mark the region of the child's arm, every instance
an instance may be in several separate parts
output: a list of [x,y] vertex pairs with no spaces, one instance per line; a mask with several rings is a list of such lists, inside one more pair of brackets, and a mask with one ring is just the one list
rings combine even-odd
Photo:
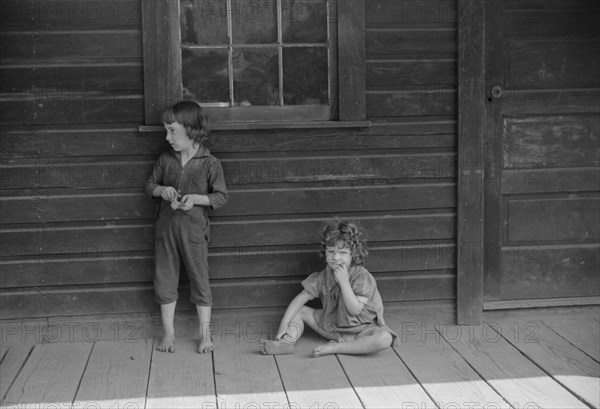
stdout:
[[362,310],[366,301],[361,300],[362,297],[359,298],[354,292],[351,286],[349,279],[348,271],[345,267],[340,265],[334,269],[334,275],[336,280],[340,286],[342,296],[341,298],[345,305],[348,312],[353,315],[358,315]]
[[279,326],[275,340],[281,340],[287,332],[289,325],[292,320],[298,313],[303,306],[310,300],[314,298],[305,290],[304,290],[296,296],[289,304]]

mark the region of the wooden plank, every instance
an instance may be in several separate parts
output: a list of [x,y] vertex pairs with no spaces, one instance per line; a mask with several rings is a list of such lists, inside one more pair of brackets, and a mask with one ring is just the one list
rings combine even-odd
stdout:
[[366,82],[367,90],[390,90],[407,89],[408,87],[421,86],[433,83],[437,84],[441,87],[450,88],[456,87],[458,78],[457,69],[457,60],[452,58],[440,59],[407,59],[387,61],[383,60],[367,61],[366,68],[367,72],[366,77]]
[[482,325],[469,327],[469,331],[465,331],[458,326],[447,326],[441,333],[471,366],[509,403],[514,407],[528,405],[547,408],[584,408],[588,407],[533,363],[528,360],[523,359],[523,355],[502,337],[503,330],[498,323],[487,323]]
[[[41,257],[26,257],[0,263],[0,288],[59,286],[65,284],[76,285],[128,283],[132,282],[143,283],[152,281],[154,265],[153,255],[123,246],[123,251],[104,254],[74,256]],[[271,246],[243,247],[209,251],[209,262],[211,279],[221,279],[307,275],[323,267],[316,246],[304,249],[291,244],[285,246]],[[436,270],[448,270],[455,269],[456,247],[449,243],[435,243],[431,244],[402,244],[379,247],[374,245],[369,246],[370,256],[366,265],[374,273],[393,273],[397,275],[402,272],[409,272],[415,276],[422,273],[431,279]],[[420,297],[421,293],[413,294],[414,287],[410,293]]]
[[581,0],[572,2],[561,0],[552,2],[545,2],[535,1],[528,3],[526,7],[519,6],[514,3],[506,3],[506,7],[500,6],[492,9],[493,14],[490,18],[498,19],[501,25],[500,29],[509,36],[520,37],[534,37],[541,39],[553,36],[564,39],[569,37],[574,38],[578,37],[587,39],[600,37],[600,31],[597,24],[600,14],[597,3],[592,4]]
[[596,321],[572,319],[566,320],[556,320],[543,320],[544,324],[551,328],[561,336],[591,357],[600,362],[600,345],[598,341],[600,338],[600,324]]
[[311,357],[312,350],[318,345],[327,342],[308,330],[296,345],[296,350],[294,354],[276,356],[276,360],[291,407],[322,407],[357,408],[362,407],[360,400],[353,389],[337,359],[332,355],[316,358]]
[[[98,257],[114,264],[154,249],[154,227],[145,221],[137,223],[127,222],[123,224],[112,223],[57,227],[42,229],[25,228],[3,229],[4,243],[2,254],[7,265],[17,259],[37,263],[44,259],[52,260],[56,254],[73,261],[95,261]],[[329,219],[323,218],[301,218],[295,219],[282,218],[273,220],[257,219],[254,223],[239,221],[231,222],[221,219],[214,221],[209,248],[228,248],[230,252],[238,250],[252,253],[265,247],[264,251],[277,250],[290,251],[289,245],[316,245],[316,235]],[[420,213],[414,214],[402,214],[358,217],[354,217],[369,234],[369,242],[374,243],[380,241],[407,241],[451,239],[455,237],[454,216],[450,213]],[[414,257],[432,261],[437,257],[453,257],[446,243],[431,244],[419,242],[408,242],[402,244],[399,249],[404,260],[409,260]],[[18,268],[26,269],[32,266],[23,266]],[[390,243],[389,247],[399,247]],[[398,230],[390,230],[391,226]],[[151,217],[148,210],[147,218]]]
[[538,243],[551,240],[563,240],[576,241],[593,240],[597,241],[600,236],[600,215],[598,211],[600,199],[597,194],[593,195],[579,195],[571,194],[568,198],[555,197],[551,198],[507,199],[507,235],[506,240],[510,242],[531,241]]
[[456,54],[457,50],[457,31],[455,28],[413,29],[396,29],[368,29],[366,32],[366,48],[367,58],[384,57],[390,58],[409,55],[410,56],[418,55],[422,56],[441,55],[449,55]]
[[[597,88],[600,84],[600,79],[593,74],[600,71],[600,56],[597,52],[600,46],[600,41],[577,38],[557,38],[553,36],[541,41],[537,32],[535,38],[514,40],[510,39],[508,43],[510,63],[506,78],[506,85],[512,89],[527,88],[547,89],[568,88]],[[580,26],[582,21],[578,21],[574,26]],[[561,13],[561,23],[565,15]]]
[[37,407],[49,404],[70,406],[73,401],[93,345],[92,343],[49,343],[36,345],[28,359],[11,387],[2,403],[6,405],[18,405],[22,407]]
[[114,58],[123,61],[139,61],[142,57],[140,45],[142,38],[140,30],[136,29],[108,30],[88,31],[83,36],[81,32],[56,31],[36,32],[25,32],[21,33],[15,32],[3,33],[0,49],[2,53],[4,63],[25,63],[41,62],[48,63],[52,61],[62,63],[66,61],[88,61],[93,60],[98,61],[107,58]]
[[457,106],[456,102],[457,96],[456,90],[435,84],[425,84],[421,86],[412,86],[403,91],[367,91],[367,114],[369,118],[383,117],[420,116],[427,116],[450,115],[454,116],[457,112]]
[[89,93],[93,95],[134,95],[143,93],[143,87],[142,83],[143,69],[141,62],[120,63],[118,62],[104,61],[98,64],[86,64],[66,63],[60,66],[37,64],[35,68],[27,66],[18,66],[0,67],[0,85],[5,92],[13,97],[24,98],[28,96],[42,97],[71,95]]
[[[211,132],[207,145],[214,154],[221,159],[225,158],[222,154],[228,153],[265,152],[292,152],[332,150],[340,149],[363,152],[367,149],[434,148],[441,147],[454,149],[456,147],[455,124],[453,120],[447,121],[419,121],[380,123],[361,129],[309,129],[248,130],[244,131],[216,130]],[[20,127],[4,128],[0,130],[0,157],[8,159],[13,158],[36,158],[93,156],[152,155],[153,159],[168,147],[162,128],[151,132],[138,132],[137,127],[117,126],[105,125],[93,127],[81,125],[68,126]]]
[[504,170],[502,173],[502,194],[537,193],[574,192],[584,192],[597,190],[600,185],[600,173],[598,167],[576,168],[543,169],[535,164],[517,166],[516,170]]
[[[439,183],[355,186],[313,187],[230,190],[228,205],[218,210],[218,216],[306,214],[332,212],[336,213],[360,211],[396,211],[402,209],[417,209],[450,208],[454,206],[455,192],[453,183],[437,181]],[[153,217],[155,213],[154,201],[149,198],[139,188],[138,192],[97,192],[84,194],[19,196],[2,198],[0,202],[0,210],[3,220],[23,223],[45,221],[72,221],[123,220],[148,219]]]
[[444,25],[457,22],[457,6],[456,2],[447,0],[405,0],[401,2],[390,0],[373,0],[366,3],[366,9],[367,23],[368,27],[390,26],[394,27],[403,26],[416,26],[420,27],[427,26],[434,26]]
[[337,2],[337,26],[338,32],[337,43],[338,59],[337,63],[338,71],[338,91],[339,117],[340,121],[358,121],[366,119],[365,81],[365,4],[364,0]]
[[483,86],[485,75],[484,50],[484,22],[472,16],[483,14],[483,1],[465,1],[458,4],[459,24],[458,51],[459,55],[458,82],[458,134],[462,140],[458,150],[458,204],[457,215],[458,219],[457,236],[457,316],[458,324],[479,323],[482,318],[483,286],[483,252],[480,250],[473,252],[473,243],[483,243],[484,178],[483,167],[484,160],[483,143],[483,135],[485,124],[485,114],[483,105],[484,91]]
[[125,126],[112,126],[108,124],[100,127],[89,128],[83,125],[61,126],[47,126],[43,128],[22,128],[4,129],[0,130],[0,157],[4,159],[27,158],[79,157],[90,156],[96,157],[126,155],[153,155],[153,160],[162,151],[169,148],[163,134],[153,137],[137,131],[137,127]]
[[376,354],[365,356],[339,355],[338,358],[344,370],[364,408],[400,408],[435,408],[435,405],[395,353],[393,349],[389,348]]
[[[138,284],[126,284],[87,286],[79,288],[47,287],[3,290],[0,299],[3,306],[3,319],[104,314],[117,314],[126,311],[133,313],[140,313],[156,311],[153,288],[151,282],[142,282]],[[219,280],[212,280],[211,285],[215,309],[277,307],[285,307],[302,288],[300,283],[305,276],[242,278]],[[419,272],[406,276],[391,274],[379,277],[385,302],[397,301],[439,299],[454,299],[454,274],[442,270],[430,272]],[[189,289],[183,274],[178,308],[185,310],[192,310],[196,307],[188,301]],[[65,299],[70,300],[67,305]]]
[[99,193],[93,193],[74,195],[15,196],[7,198],[3,198],[0,202],[0,211],[4,220],[20,223],[75,221],[128,220],[137,219],[150,219],[155,213],[155,203],[137,188],[137,192]]
[[142,116],[143,95],[139,94],[133,95],[121,95],[119,89],[112,94],[99,97],[86,93],[67,94],[59,95],[53,94],[51,98],[33,96],[33,98],[19,101],[0,102],[0,109],[3,113],[1,120],[1,125],[19,125],[24,123],[39,124],[66,124],[107,123],[139,121]]
[[511,332],[503,332],[504,338],[517,348],[526,356],[533,361],[558,382],[594,408],[600,407],[600,364],[589,357],[557,334],[540,321],[532,321],[514,320],[507,323],[500,323],[503,329],[511,328]]
[[[221,162],[228,186],[251,184],[290,183],[311,183],[384,179],[389,180],[431,179],[454,178],[456,166],[454,153],[386,154],[366,154],[359,157],[355,155],[328,155],[304,157],[258,157],[222,159]],[[100,158],[85,158],[85,162],[80,159],[74,160],[32,160],[14,161],[1,167],[2,172],[1,189],[64,188],[90,189],[129,188],[138,188],[144,185],[154,166],[154,161],[150,158],[131,158],[107,161]]]
[[216,326],[216,331],[213,331],[213,341],[215,345],[214,358],[215,381],[217,393],[217,399],[219,407],[288,407],[288,402],[274,357],[261,355],[258,342],[262,336],[269,335],[263,333],[263,327],[253,323],[226,323]]
[[[178,30],[180,25],[170,23],[179,19],[179,3],[175,1],[154,2],[141,1],[143,31],[142,36],[144,68],[144,93],[145,99],[144,115],[145,125],[160,124],[160,114],[169,106],[182,99],[181,70],[181,54],[179,40],[180,34]],[[159,53],[155,50],[165,50],[165,53]]]
[[32,345],[20,344],[16,344],[10,346],[2,345],[2,348],[5,352],[0,363],[0,373],[2,378],[2,382],[0,382],[0,402],[4,403],[4,399],[9,389],[21,370],[33,347]]
[[505,89],[500,100],[500,105],[503,101],[510,102],[504,109],[503,121],[507,121],[514,116],[523,116],[528,117],[545,115],[546,116],[553,116],[562,115],[569,116],[575,114],[595,114],[600,112],[600,90],[593,88],[582,88],[582,89],[550,90],[519,89],[515,90],[511,90]]
[[477,403],[484,407],[506,408],[510,407],[499,394],[487,384],[463,359],[444,338],[440,334],[435,328],[440,325],[412,320],[403,320],[402,325],[402,333],[399,347],[394,349],[427,393],[439,407],[467,407],[471,404]]
[[94,225],[82,226],[60,229],[18,229],[10,230],[5,228],[2,232],[6,244],[3,250],[3,256],[9,258],[27,259],[34,262],[42,260],[52,255],[61,254],[68,259],[77,259],[79,254],[91,261],[96,257],[103,257],[107,252],[109,256],[113,255],[116,260],[125,253],[147,250],[152,250],[154,245],[153,228],[152,224],[129,224],[127,225]]
[[0,18],[0,23],[4,30],[22,30],[27,31],[33,29],[55,30],[74,29],[86,29],[138,27],[141,22],[139,0],[124,2],[117,0],[80,0],[76,5],[68,0],[55,0],[51,2],[39,3],[32,2],[28,3],[16,0],[3,1],[3,12]]
[[600,245],[596,243],[583,244],[570,244],[543,246],[539,240],[523,242],[507,248],[503,247],[499,254],[496,249],[491,249],[489,253],[491,257],[501,256],[503,266],[503,275],[501,283],[501,291],[505,300],[563,297],[588,297],[600,295],[600,278],[598,274],[598,267],[600,263]]
[[140,339],[127,342],[101,341],[95,343],[75,397],[74,405],[104,408],[125,407],[134,407],[139,408],[144,407],[146,399],[146,391],[153,344],[153,339]]
[[[151,365],[145,409],[155,408],[159,409],[171,407],[186,408],[216,407],[216,400],[212,358],[211,354],[197,354],[197,340],[190,338],[177,338],[176,353],[161,353],[154,351]],[[155,339],[155,346],[161,340]]]
[[597,115],[585,114],[578,115],[556,115],[540,117],[521,115],[517,117],[504,118],[503,127],[503,169],[511,169],[561,167],[598,167],[600,163],[599,159],[600,151],[598,141],[600,130],[600,120]]

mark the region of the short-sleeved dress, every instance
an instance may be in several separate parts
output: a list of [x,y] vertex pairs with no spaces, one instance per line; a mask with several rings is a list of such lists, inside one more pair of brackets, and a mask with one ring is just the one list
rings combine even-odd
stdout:
[[344,341],[355,339],[358,334],[372,327],[384,328],[392,334],[395,345],[397,341],[397,334],[386,325],[383,316],[383,303],[374,278],[366,268],[360,265],[352,265],[348,271],[350,284],[354,293],[364,306],[361,312],[356,316],[349,313],[344,303],[340,302],[341,294],[341,288],[335,280],[333,271],[328,267],[321,271],[313,273],[302,282],[304,289],[315,298],[320,298],[323,308],[315,310],[314,315],[315,321],[319,327],[329,334],[331,340]]

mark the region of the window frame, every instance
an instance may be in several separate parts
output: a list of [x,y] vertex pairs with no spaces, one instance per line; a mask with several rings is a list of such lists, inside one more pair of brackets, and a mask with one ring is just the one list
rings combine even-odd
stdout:
[[[233,115],[236,109],[245,109],[250,107],[230,107],[231,116],[219,115],[221,121],[211,122],[211,129],[285,128],[290,127],[330,127],[334,126],[349,127],[364,127],[370,124],[366,119],[365,73],[365,11],[364,0],[327,0],[336,2],[334,9],[337,13],[337,119],[324,121],[305,119],[287,120],[286,115],[286,106],[276,108],[281,113],[269,119],[259,118],[253,121],[241,122]],[[182,99],[182,88],[179,16],[179,0],[142,1],[142,29],[143,47],[145,127],[161,125],[160,115],[166,108]]]

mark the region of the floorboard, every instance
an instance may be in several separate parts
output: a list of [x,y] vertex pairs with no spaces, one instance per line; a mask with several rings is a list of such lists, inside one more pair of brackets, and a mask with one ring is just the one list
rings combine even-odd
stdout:
[[325,343],[324,339],[319,338],[313,333],[308,330],[297,343],[294,354],[275,356],[291,408],[362,408],[363,406],[343,370],[336,356],[332,355],[316,358],[311,357],[311,353],[315,346]]
[[433,327],[418,326],[407,328],[401,337],[400,344],[395,349],[410,370],[439,407],[444,408],[456,408],[477,407],[510,408],[507,402],[486,383]]
[[600,344],[598,341],[600,338],[600,325],[592,320],[587,320],[571,319],[569,320],[543,320],[543,322],[564,338],[593,358],[597,361],[600,361]]
[[[197,354],[197,340],[192,338],[177,338],[176,353],[164,353],[153,350],[146,404],[146,409],[183,408],[216,408],[216,398],[213,371],[212,354]],[[160,339],[155,339],[155,346],[159,344]]]
[[388,408],[392,409],[403,408],[412,408],[427,409],[436,407],[430,398],[411,374],[391,347],[376,354],[365,356],[337,355],[344,370],[365,408]]
[[[589,405],[595,408],[600,408],[600,364],[571,344],[553,331],[540,321],[532,321],[510,323],[513,329],[517,325],[524,331],[514,332],[504,338],[566,388],[582,399]],[[534,331],[535,335],[524,337],[514,336],[530,329]]]
[[149,370],[152,351],[152,339],[142,339],[129,342],[99,341],[95,343],[92,351],[74,403],[74,408],[143,408],[145,404]]
[[32,345],[18,344],[17,345],[7,346],[3,346],[4,352],[2,360],[0,363],[0,402],[2,402],[14,380],[16,378],[28,357],[33,347]]
[[30,408],[37,408],[52,405],[59,407],[69,407],[74,399],[92,348],[93,343],[51,343],[36,345],[8,392],[3,402],[4,406],[18,403],[19,409]]
[[288,402],[274,357],[263,355],[260,351],[258,342],[260,338],[259,334],[251,339],[225,332],[222,336],[213,334],[213,341],[215,345],[214,357],[215,379],[219,408],[264,408],[271,407],[280,408],[289,407]]
[[464,330],[459,338],[460,327],[446,328],[444,336],[468,363],[509,403],[514,407],[531,407],[564,409],[589,408],[537,366],[526,358],[515,348],[502,337],[501,333],[506,333],[498,323],[475,326],[470,326],[467,334]]

